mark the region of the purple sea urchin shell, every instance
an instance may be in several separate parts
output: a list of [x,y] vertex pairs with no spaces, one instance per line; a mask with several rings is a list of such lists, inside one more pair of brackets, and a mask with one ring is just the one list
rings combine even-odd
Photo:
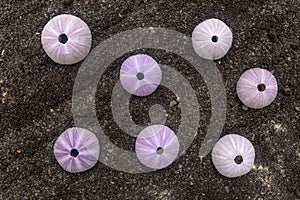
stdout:
[[88,54],[91,47],[92,36],[89,28],[86,23],[76,16],[63,14],[55,17],[50,20],[45,26],[42,32],[41,37],[42,46],[49,57],[54,61],[60,64],[73,64],[78,62],[84,59]]
[[217,142],[212,151],[212,160],[214,165],[219,172],[223,175],[227,177],[232,178],[244,175],[250,171],[254,163],[255,153],[254,148],[250,141],[244,137],[236,134],[231,134],[223,137]]
[[121,67],[120,74],[120,80],[123,87],[126,90],[130,93],[139,96],[146,96],[152,93],[156,90],[160,83],[162,78],[162,73],[160,68],[157,62],[151,57],[147,55],[143,54],[139,54],[130,57],[126,59],[123,63]]
[[223,22],[221,20],[212,18],[212,19],[205,20],[205,21],[196,26],[192,34],[192,41],[193,47],[195,51],[200,57],[211,60],[215,60],[221,58],[227,53],[230,48],[232,44],[232,33],[229,27]]
[[141,163],[142,163],[148,167],[155,169],[161,169],[166,167],[172,163],[176,158],[178,154],[179,150],[179,144],[178,139],[174,132],[169,128],[163,125],[152,125],[142,130],[137,137],[136,144],[136,152],[137,156]]
[[59,136],[55,143],[54,148],[54,154],[59,164],[67,171],[73,173],[85,171],[93,167],[97,162],[99,156],[100,150],[99,143],[97,137],[91,132],[87,130],[82,128],[78,128],[74,127],[68,129]]
[[272,103],[276,97],[278,89],[276,80],[272,73],[267,70],[259,68],[255,68],[248,70],[242,74],[238,82],[237,83],[237,94],[240,100],[247,106],[251,108],[258,109],[267,106]]

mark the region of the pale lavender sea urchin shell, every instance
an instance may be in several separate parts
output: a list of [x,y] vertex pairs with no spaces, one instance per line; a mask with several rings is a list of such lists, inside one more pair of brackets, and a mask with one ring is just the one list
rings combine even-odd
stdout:
[[152,125],[142,130],[138,136],[136,142],[136,152],[137,156],[141,163],[145,165],[150,168],[157,169],[161,169],[166,167],[172,163],[176,158],[178,154],[179,150],[179,145],[178,138],[172,130],[166,126],[162,125]]
[[162,78],[162,73],[160,68],[157,62],[151,57],[147,55],[143,54],[140,54],[129,57],[123,63],[121,67],[120,74],[120,78],[121,84],[125,90],[129,91],[128,92],[137,96],[146,96],[152,93],[156,90],[160,83]]
[[272,74],[272,73],[265,69],[258,68],[255,68],[248,70],[242,74],[238,82],[237,83],[237,94],[240,100],[247,106],[251,108],[258,109],[265,107],[272,103],[276,97],[278,89],[277,82],[275,78]]
[[212,151],[212,160],[214,165],[219,172],[223,175],[230,178],[241,176],[247,173],[251,170],[254,163],[255,153],[254,147],[249,140],[242,136],[235,134],[230,134],[221,138],[215,145]]
[[213,18],[211,19],[205,20],[205,21],[196,26],[192,34],[192,41],[193,47],[195,51],[200,57],[211,60],[215,60],[223,57],[229,50],[232,44],[232,33],[229,27],[222,21],[218,19]]
[[78,128],[74,127],[68,129],[59,136],[55,143],[54,148],[54,154],[58,162],[66,171],[74,173],[79,172],[85,171],[93,167],[97,162],[99,156],[100,150],[99,143],[97,137],[91,132],[87,130],[82,128]]
[[89,28],[86,23],[79,18],[72,15],[63,14],[55,17],[50,20],[45,26],[42,32],[41,37],[42,46],[49,57],[54,61],[60,64],[74,64],[84,59],[88,54],[91,47],[91,43],[92,39],[91,32]]

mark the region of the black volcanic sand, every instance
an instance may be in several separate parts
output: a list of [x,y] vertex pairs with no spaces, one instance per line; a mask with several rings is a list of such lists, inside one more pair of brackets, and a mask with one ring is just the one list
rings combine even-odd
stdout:
[[[299,127],[300,102],[299,85],[299,64],[300,6],[298,1],[287,0],[267,1],[257,0],[251,1],[213,0],[193,1],[159,1],[140,0],[132,1],[78,1],[66,0],[62,1],[42,0],[19,1],[1,0],[0,5],[0,89],[1,99],[0,109],[1,115],[0,138],[0,199],[181,199],[300,199],[300,172]],[[77,15],[88,24],[92,32],[94,47],[119,32],[139,27],[162,27],[174,30],[191,36],[194,27],[204,20],[214,17],[223,20],[233,31],[234,38],[232,47],[226,56],[215,62],[223,77],[227,95],[227,118],[222,135],[236,133],[246,137],[253,143],[256,153],[255,166],[251,172],[239,178],[229,179],[219,174],[213,166],[210,154],[200,160],[197,153],[206,134],[199,134],[187,152],[167,168],[154,172],[142,174],[131,174],[117,171],[99,163],[92,169],[83,173],[71,174],[64,171],[57,162],[53,154],[53,145],[58,136],[66,129],[74,125],[71,109],[73,84],[81,63],[70,66],[64,66],[54,63],[43,50],[40,39],[43,27],[52,17],[64,13]],[[261,110],[245,109],[236,94],[235,85],[243,71],[254,67],[266,68],[274,74],[278,81],[279,90],[276,100],[269,106]],[[111,65],[99,83],[97,95],[97,113],[99,121],[114,144],[125,149],[134,150],[134,140],[118,128],[111,115],[110,100],[111,91],[119,76],[120,63],[129,55],[125,55]],[[202,112],[206,118],[200,120],[199,132],[206,133],[210,115],[210,99],[207,88],[203,80],[186,61],[176,55],[165,52],[145,49],[134,53],[146,52],[160,62],[173,67],[182,73],[189,81],[195,90]],[[142,98],[133,98],[130,108],[134,121],[138,124],[147,124],[150,118],[147,111],[150,104],[160,103],[167,108],[175,96],[168,90],[162,87],[148,99]],[[175,107],[166,110],[169,114],[168,124],[176,128],[181,110]]]

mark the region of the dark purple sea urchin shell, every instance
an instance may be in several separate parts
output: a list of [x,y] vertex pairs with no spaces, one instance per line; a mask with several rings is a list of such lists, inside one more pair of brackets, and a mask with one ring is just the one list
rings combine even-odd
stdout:
[[74,127],[68,129],[59,136],[55,143],[54,148],[54,154],[59,164],[67,171],[73,173],[85,171],[93,167],[97,162],[99,156],[100,150],[99,143],[97,137],[91,132],[87,130],[82,128],[78,128]]

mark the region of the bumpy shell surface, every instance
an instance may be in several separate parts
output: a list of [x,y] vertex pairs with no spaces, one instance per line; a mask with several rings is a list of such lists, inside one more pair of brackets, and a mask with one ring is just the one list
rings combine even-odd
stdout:
[[257,68],[253,68],[243,73],[237,83],[237,94],[240,100],[247,106],[251,108],[258,109],[262,108],[269,105],[273,102],[277,95],[278,88],[276,79],[275,78],[272,74],[272,73],[265,69]]
[[[91,32],[89,28],[86,23],[79,18],[72,15],[63,14],[55,17],[50,20],[45,26],[43,30],[41,35],[41,39],[42,45],[45,51],[50,58],[57,63],[62,64],[73,64],[78,62],[84,59],[88,54],[90,50],[91,46],[92,39]],[[62,41],[61,37],[63,34],[65,38]]]
[[[223,137],[216,143],[212,151],[212,160],[214,165],[219,172],[223,175],[230,178],[241,176],[249,172],[254,164],[255,153],[254,148],[250,141],[244,137],[236,134],[231,134]],[[236,163],[235,158],[236,160],[237,156],[242,156],[242,161],[240,164]]]
[[136,144],[136,152],[137,156],[141,163],[145,165],[150,168],[157,169],[161,169],[166,167],[172,163],[176,158],[178,154],[179,150],[179,145],[178,138],[172,130],[166,126],[160,125],[153,125],[143,129],[137,137]]
[[222,58],[229,50],[232,44],[232,37],[233,39],[232,33],[229,27],[222,21],[221,20],[212,18],[212,19],[205,20],[205,21],[196,26],[192,34],[192,41],[193,47],[196,53],[201,57],[205,59],[214,60]]
[[[91,132],[87,130],[82,128],[78,128],[74,127],[68,129],[59,136],[55,143],[54,148],[54,154],[58,162],[62,168],[69,172],[73,173],[85,171],[93,167],[97,162],[99,156],[100,150],[99,143],[97,137]],[[73,151],[75,151],[75,155],[71,155]]]
[[126,59],[123,63],[121,67],[120,74],[120,78],[121,84],[125,90],[134,95],[139,96],[146,96],[152,93],[156,90],[160,83],[162,78],[162,73],[160,68],[157,62],[151,57],[147,55],[143,54],[139,54],[130,57]]

